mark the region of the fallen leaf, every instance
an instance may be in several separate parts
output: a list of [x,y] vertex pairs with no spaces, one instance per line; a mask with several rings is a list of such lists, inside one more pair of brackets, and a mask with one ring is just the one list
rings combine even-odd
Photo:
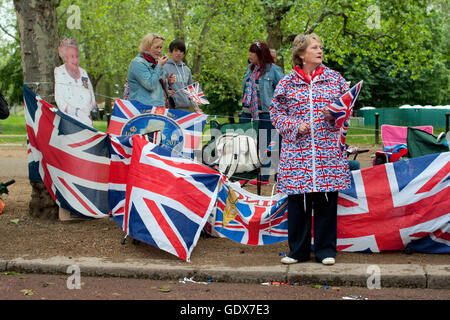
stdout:
[[34,295],[34,293],[32,289],[25,289],[21,290],[25,296],[29,296]]
[[158,288],[158,291],[163,292],[170,292],[171,290],[169,286],[165,286],[167,287],[162,287]]
[[19,223],[20,219],[13,219],[11,220],[10,221],[10,222],[16,224],[17,225]]
[[5,275],[21,275],[20,273],[13,271],[6,271],[1,274]]

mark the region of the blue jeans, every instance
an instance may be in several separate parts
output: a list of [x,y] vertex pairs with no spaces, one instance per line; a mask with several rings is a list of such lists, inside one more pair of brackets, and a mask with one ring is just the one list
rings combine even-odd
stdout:
[[349,165],[349,169],[352,171],[356,170],[360,170],[360,163],[356,160],[348,160]]
[[[259,130],[258,135],[258,142],[259,148],[260,160],[262,164],[261,171],[261,177],[262,181],[268,181],[270,177],[270,170],[273,162],[274,162],[274,166],[278,164],[279,155],[280,137],[277,131],[271,122],[269,113],[260,113],[259,115],[258,126]],[[240,123],[245,123],[250,122],[252,118],[251,114],[242,112],[240,118]],[[273,140],[275,143],[275,145],[271,147],[270,157],[266,154],[269,147],[269,145]],[[278,161],[271,161],[275,159]]]

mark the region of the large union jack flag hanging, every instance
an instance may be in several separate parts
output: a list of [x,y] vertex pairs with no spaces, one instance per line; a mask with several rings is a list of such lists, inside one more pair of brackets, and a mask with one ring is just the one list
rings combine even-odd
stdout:
[[360,92],[362,85],[363,81],[360,81],[348,91],[328,107],[328,108],[335,119],[335,127],[340,129],[340,140],[339,142],[341,150],[344,151],[345,145],[345,141],[348,128],[348,120],[352,113],[353,107]]
[[215,221],[213,222],[215,231],[227,238],[243,244],[252,245],[264,245],[283,241],[287,240],[287,196],[280,194],[276,194],[272,197],[260,196],[251,193],[243,189],[236,183],[232,184],[226,183],[223,184],[218,196],[216,211]]
[[[378,252],[394,250],[402,250],[407,247],[417,251],[431,253],[450,253],[450,152],[419,157],[409,160],[390,163],[352,172],[352,185],[350,189],[339,193],[337,249],[341,251],[360,252]],[[281,198],[269,209],[270,197],[259,197],[249,193],[233,185],[234,194],[229,194],[229,187],[226,183],[219,192],[215,216],[210,219],[215,231],[220,235],[244,244],[264,244],[287,240],[286,198]],[[270,211],[272,219],[268,219]]]
[[112,151],[110,198],[111,213],[124,232],[135,239],[149,244],[175,255],[184,260],[189,261],[191,253],[196,244],[202,229],[216,202],[217,190],[220,177],[219,173],[203,165],[181,157],[173,157],[167,149],[159,147],[146,141],[139,134],[132,137],[113,137],[111,145]]
[[205,114],[192,113],[181,110],[171,109],[160,107],[147,106],[137,101],[122,100],[118,99],[115,102],[107,132],[113,135],[121,136],[139,134],[143,134],[150,131],[160,130],[162,138],[162,144],[171,149],[175,155],[180,153],[189,157],[194,158],[195,151],[201,147],[201,142],[202,134],[207,117]]
[[188,95],[192,102],[195,110],[198,113],[202,113],[202,111],[199,105],[209,104],[209,102],[206,98],[198,82],[196,82],[180,90],[184,93]]
[[108,199],[109,165],[110,161],[109,150],[109,139],[107,135],[83,124],[54,108],[24,85],[25,116],[27,129],[28,148],[30,175],[30,180],[37,181],[36,175],[43,181],[51,196],[59,206],[73,213],[84,216],[98,218],[104,217],[109,214]]
[[408,246],[418,251],[433,253],[450,252],[450,152],[434,154],[377,166],[370,168],[352,172],[352,188],[340,193],[338,203],[338,250],[349,251],[360,251],[377,252],[393,250],[401,250]]

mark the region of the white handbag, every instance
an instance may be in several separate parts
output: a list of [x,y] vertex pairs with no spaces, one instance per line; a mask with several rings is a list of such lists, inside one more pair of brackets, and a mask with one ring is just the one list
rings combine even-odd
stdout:
[[215,162],[218,166],[220,172],[229,177],[236,173],[250,172],[262,166],[261,165],[258,155],[257,142],[253,137],[244,134],[226,133],[217,138],[216,147],[218,157]]

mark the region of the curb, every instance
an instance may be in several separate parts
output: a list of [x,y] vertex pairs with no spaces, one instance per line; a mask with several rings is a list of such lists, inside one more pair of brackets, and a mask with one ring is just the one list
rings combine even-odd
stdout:
[[62,274],[72,274],[67,272],[69,266],[75,265],[79,267],[82,276],[93,276],[143,278],[157,280],[175,280],[194,277],[196,281],[204,281],[211,280],[215,282],[248,283],[280,282],[287,283],[297,282],[303,285],[316,284],[336,286],[354,286],[367,287],[368,283],[373,280],[372,276],[377,272],[380,276],[380,287],[410,288],[450,289],[450,265],[385,264],[376,265],[370,264],[338,264],[331,266],[326,266],[316,263],[310,262],[286,266],[282,265],[242,267],[208,266],[174,266],[156,263],[144,263],[140,261],[120,262],[111,262],[96,258],[80,258],[54,257],[49,259],[35,259],[27,260],[20,258],[9,260],[0,260],[0,272],[11,271],[29,273]]

